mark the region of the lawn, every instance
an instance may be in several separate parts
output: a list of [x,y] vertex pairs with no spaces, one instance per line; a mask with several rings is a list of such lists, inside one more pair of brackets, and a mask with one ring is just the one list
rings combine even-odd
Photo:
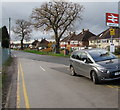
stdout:
[[63,53],[57,54],[53,52],[43,52],[35,50],[24,50],[24,52],[35,53],[33,54],[46,55],[54,56],[63,57],[69,57],[71,55],[64,55]]

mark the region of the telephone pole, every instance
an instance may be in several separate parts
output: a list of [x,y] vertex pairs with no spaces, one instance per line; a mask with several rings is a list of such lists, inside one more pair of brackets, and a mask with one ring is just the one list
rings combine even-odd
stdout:
[[10,34],[11,26],[11,18],[9,18],[9,36],[10,38]]
[[9,52],[11,53],[10,49],[11,45],[10,46],[11,36],[11,19],[10,17],[8,23],[9,21]]

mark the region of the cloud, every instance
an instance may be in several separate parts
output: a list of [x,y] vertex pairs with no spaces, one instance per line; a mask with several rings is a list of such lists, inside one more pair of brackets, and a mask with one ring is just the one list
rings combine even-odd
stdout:
[[96,2],[89,2],[87,3],[81,3],[83,4],[85,8],[85,12],[83,14],[83,21],[81,23],[81,27],[84,28],[90,29],[90,30],[96,34],[100,34],[99,33],[109,27],[106,26],[106,16],[105,16],[107,12],[114,13],[118,13],[118,3],[116,2],[98,2],[100,3]]
[[[84,20],[80,21],[77,22],[81,22],[76,25],[78,29],[75,31],[80,32],[81,32],[82,29],[88,29],[95,34],[99,34],[100,33],[106,29],[108,28],[105,23],[105,13],[107,12],[118,13],[118,2],[79,2],[79,0],[77,0],[77,2],[83,5],[84,5],[85,9],[83,13],[82,12],[83,19]],[[4,1],[2,4],[2,17],[3,17],[2,21],[2,25],[6,25],[8,28],[8,19],[10,16],[11,20],[11,25],[12,27],[15,23],[15,20],[18,19],[23,19],[28,20],[30,15],[31,15],[33,9],[40,6],[43,3],[41,2],[5,2],[5,0]],[[52,33],[47,33],[47,34],[43,32],[37,31],[33,31],[32,35],[33,39],[41,38],[45,37],[49,37],[49,38],[54,34]],[[11,35],[14,36],[14,34]],[[68,0],[70,1],[72,0]],[[14,38],[13,36],[12,38]]]
[[[62,1],[71,2],[119,2],[119,0],[63,0]],[[2,2],[47,2],[52,1],[54,0],[2,0]],[[61,0],[55,0],[57,1],[61,1]]]

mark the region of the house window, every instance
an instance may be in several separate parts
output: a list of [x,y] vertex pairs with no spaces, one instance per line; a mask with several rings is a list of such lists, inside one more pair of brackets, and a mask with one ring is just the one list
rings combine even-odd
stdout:
[[70,44],[74,44],[73,40],[72,42],[71,40]]
[[116,42],[119,42],[119,39],[116,39]]
[[110,40],[110,43],[113,43],[113,40]]
[[97,43],[101,43],[101,41],[99,40],[97,40]]
[[97,43],[97,40],[93,41],[96,43]]
[[90,42],[93,43],[92,39]]
[[106,43],[107,42],[105,38],[104,40],[103,38],[102,43]]

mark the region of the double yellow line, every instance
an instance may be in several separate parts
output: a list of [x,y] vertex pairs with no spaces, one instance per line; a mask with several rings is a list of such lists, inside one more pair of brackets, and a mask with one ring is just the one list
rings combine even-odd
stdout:
[[18,65],[18,71],[17,84],[17,106],[16,104],[17,108],[20,108],[20,75],[21,77],[22,83],[23,95],[24,93],[25,106],[28,110],[30,107],[28,96],[26,87],[25,83],[24,74],[21,63],[20,62],[19,60]]
[[120,89],[120,87],[119,86],[109,85],[105,85],[110,88]]

